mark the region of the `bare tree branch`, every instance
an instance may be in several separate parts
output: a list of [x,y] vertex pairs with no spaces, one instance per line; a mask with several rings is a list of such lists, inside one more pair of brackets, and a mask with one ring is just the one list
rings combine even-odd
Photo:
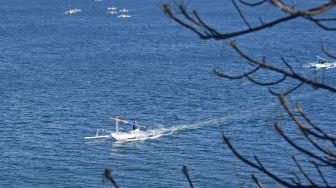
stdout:
[[[317,149],[328,156],[336,159],[336,154],[332,153],[330,150],[322,148],[321,146],[311,139],[309,135],[313,133],[307,128],[304,125],[291,111],[287,103],[285,96],[280,94],[279,97],[281,104],[284,108],[288,114],[295,123],[300,129],[300,130],[310,143]],[[327,161],[330,163],[336,165],[335,162],[333,162],[330,160]],[[302,111],[301,109],[301,115],[305,116]]]
[[240,16],[244,22],[248,27],[250,30],[251,28],[251,27],[247,20],[240,9],[235,0],[231,0],[232,2],[232,3],[236,9]]
[[293,178],[291,178],[292,182],[296,185],[300,185],[301,184],[301,180],[299,176],[298,177],[297,173],[293,172],[293,176],[297,179],[297,181]]
[[317,187],[317,186],[314,182],[313,180],[312,182],[312,180],[309,176],[303,169],[302,167],[294,156],[292,158],[294,162],[299,169],[300,171],[304,176],[310,183],[312,186]]
[[245,163],[254,168],[266,174],[273,179],[279,183],[285,186],[289,187],[293,187],[293,185],[288,182],[283,180],[274,174],[264,168],[263,167],[256,164],[242,156],[241,154],[236,151],[236,150],[230,142],[228,138],[224,135],[223,134],[223,138],[224,142],[229,148],[237,158],[238,158]]
[[290,69],[293,74],[297,74],[296,73],[290,64],[282,57],[281,58],[282,62]]
[[213,71],[214,71],[217,76],[230,79],[243,79],[243,78],[248,76],[254,73],[260,69],[260,66],[257,67],[248,72],[238,76],[231,76],[227,75],[222,72],[220,72],[214,69]]
[[231,41],[230,45],[240,56],[249,61],[257,65],[261,66],[262,69],[266,69],[271,71],[274,72],[282,74],[295,80],[297,80],[309,85],[313,87],[314,88],[318,88],[327,90],[332,92],[336,92],[336,88],[329,86],[301,76],[292,71],[290,72],[286,71],[282,69],[265,63],[261,63],[253,59],[247,55],[237,47],[236,43],[232,42]]
[[284,76],[280,79],[276,81],[272,82],[268,82],[264,83],[257,81],[248,75],[244,76],[250,81],[258,85],[263,86],[268,86],[275,85],[284,81],[287,77],[286,75],[282,75]]
[[312,133],[312,135],[321,139],[328,140],[333,144],[335,145],[336,143],[336,137],[334,137],[330,135],[324,131],[316,125],[307,117],[302,108],[297,102],[296,105],[296,109],[298,113],[299,111],[299,114],[303,117],[306,122],[308,122],[308,126],[309,125],[314,128],[314,130],[318,131],[321,135],[318,135],[313,132],[310,132],[311,135]]
[[314,19],[313,17],[309,16],[307,16],[306,19],[313,22],[314,23],[319,27],[325,30],[330,31],[336,31],[336,27],[326,26],[328,25],[323,24],[323,22],[318,20],[319,19]]
[[275,128],[278,133],[293,147],[299,151],[307,155],[308,156],[313,158],[327,165],[331,166],[335,168],[336,167],[336,163],[334,163],[319,156],[296,144],[286,135],[284,133],[281,129],[277,123],[275,123]]
[[298,14],[302,16],[311,16],[323,13],[330,10],[332,8],[336,5],[336,1],[335,0],[331,0],[327,3],[324,4],[324,5],[307,10],[298,10],[290,8],[281,1],[279,0],[269,0],[269,2],[286,13],[293,14]]
[[284,93],[284,96],[286,96],[293,92],[299,88],[305,83],[303,82],[300,83],[291,89]]
[[182,170],[183,174],[187,177],[187,179],[191,188],[195,188],[194,187],[191,180],[190,175],[189,177],[188,169],[186,165],[184,165]]
[[[277,96],[281,105],[291,119],[299,129],[305,138],[304,141],[307,141],[314,146],[316,150],[311,151],[304,146],[298,144],[291,138],[285,134],[277,123],[275,123],[275,129],[280,135],[291,146],[298,151],[315,160],[310,164],[313,164],[324,184],[320,185],[310,176],[305,172],[294,156],[293,159],[300,172],[308,181],[309,185],[303,185],[306,181],[302,182],[297,174],[293,172],[294,176],[287,180],[266,169],[262,162],[254,154],[254,160],[250,160],[245,157],[236,150],[225,135],[223,135],[224,142],[236,157],[244,163],[259,171],[264,173],[275,181],[286,187],[335,187],[330,185],[324,176],[321,169],[325,167],[336,169],[336,154],[329,149],[320,144],[321,141],[331,142],[336,147],[336,138],[328,134],[309,119],[303,111],[301,107],[297,106],[298,115],[294,114],[290,108],[285,97],[302,87],[300,86],[307,85],[315,89],[322,89],[334,93],[336,92],[336,87],[321,83],[298,74],[288,62],[281,56],[281,61],[285,64],[288,69],[272,65],[266,62],[265,57],[260,61],[248,55],[239,48],[235,42],[231,41],[228,45],[233,48],[253,69],[236,76],[231,76],[217,70],[213,70],[216,75],[223,78],[232,79],[246,79],[257,85],[264,86],[276,86],[287,81],[294,81],[297,85],[285,92],[277,93],[269,89],[272,94]],[[288,6],[281,0],[259,0],[253,3],[243,0],[238,0],[242,4],[251,7],[256,7],[269,1],[274,7],[283,11],[286,15],[265,23],[260,19],[260,25],[254,26],[250,24],[241,10],[236,0],[231,0],[240,17],[248,28],[232,32],[220,32],[203,21],[196,11],[189,14],[184,6],[179,6],[179,10],[183,16],[176,16],[168,3],[162,6],[165,13],[172,19],[181,25],[197,34],[202,39],[226,40],[235,37],[260,31],[298,18],[302,18],[311,22],[321,29],[329,31],[335,31],[336,29],[332,24],[336,23],[336,18],[330,17],[322,17],[328,12],[336,6],[336,0],[330,0],[322,5],[305,10],[296,9],[294,5]],[[256,76],[262,70],[275,74],[270,76],[276,81],[259,82]],[[330,57],[336,59],[336,55],[330,52],[321,44],[322,51]],[[259,187],[264,187],[257,178],[252,174],[252,178]],[[190,181],[186,165],[183,170],[189,181]],[[278,75],[282,76],[274,79],[273,75]]]
[[262,184],[256,176],[252,175],[252,178],[258,186],[260,188],[264,188],[263,184]]
[[178,23],[194,32],[199,35],[200,38],[206,38],[206,36],[204,35],[196,29],[190,25],[174,16],[171,10],[171,6],[167,4],[163,4],[163,11],[171,18]]
[[258,2],[253,3],[247,2],[244,0],[239,0],[240,2],[241,3],[248,6],[258,6],[263,4],[267,2],[269,0],[262,0]]
[[336,54],[332,53],[328,50],[327,50],[323,44],[323,42],[321,42],[321,48],[324,53],[329,57],[335,59],[336,59]]
[[[248,27],[248,29],[227,33],[221,33],[211,27],[200,21],[201,20],[198,15],[198,22],[190,16],[187,12],[185,7],[179,6],[180,11],[185,18],[195,25],[195,26],[189,24],[176,16],[173,12],[169,4],[163,4],[163,10],[168,16],[181,25],[197,34],[201,39],[208,39],[223,40],[246,34],[247,34],[269,28],[284,22],[301,17],[311,21],[323,29],[328,30],[335,30],[336,28],[326,26],[321,23],[326,20],[331,21],[334,19],[327,18],[323,19],[323,18],[316,19],[311,16],[322,14],[332,8],[336,5],[336,0],[331,0],[327,3],[321,6],[306,10],[297,10],[289,7],[279,0],[269,0],[273,5],[282,10],[289,15],[275,20],[267,23],[263,23],[262,25],[253,27],[248,23],[245,17],[242,13],[239,7],[234,0],[232,0],[233,5],[234,5],[243,21]],[[248,4],[247,2],[240,0],[241,3],[249,6],[262,4],[265,1],[261,1],[256,4]],[[196,28],[199,27],[205,29],[205,31],[200,31]],[[197,11],[193,11],[194,14]]]
[[[218,33],[216,34],[209,35],[205,33],[203,33],[191,25],[176,16],[175,15],[172,10],[170,5],[168,4],[163,4],[163,10],[168,16],[181,25],[197,34],[201,39],[209,39],[222,40],[227,39],[246,34],[254,32],[268,28],[286,21],[299,17],[301,15],[290,15],[264,24],[256,27],[252,27],[248,29],[230,33],[224,33],[220,34],[219,32],[214,29],[210,27],[209,26],[207,30],[211,33]],[[180,10],[185,18],[195,24],[196,26],[204,28],[204,25],[201,24],[192,19],[187,13],[186,10],[183,6],[180,6]],[[210,30],[208,29],[211,28]]]
[[111,170],[107,168],[105,168],[104,173],[104,178],[108,179],[112,184],[115,188],[119,188],[119,187],[113,177],[112,174]]
[[336,18],[313,18],[317,21],[322,22],[331,22],[336,21]]
[[317,165],[314,161],[310,161],[313,165],[314,163],[314,165],[318,172],[322,180],[328,188],[329,187],[330,187],[327,180],[325,178],[318,164]]

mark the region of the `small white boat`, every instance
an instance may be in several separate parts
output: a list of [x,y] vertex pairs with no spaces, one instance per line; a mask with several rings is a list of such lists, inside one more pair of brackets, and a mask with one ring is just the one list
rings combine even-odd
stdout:
[[304,65],[304,67],[311,68],[311,67],[317,69],[315,70],[323,69],[327,69],[336,68],[336,62],[330,62],[326,59],[322,58],[318,56],[317,57],[317,62],[315,63],[311,63]]
[[129,11],[129,10],[124,8],[120,10],[119,9],[119,13],[122,13],[116,17],[120,18],[127,18],[132,17],[126,13],[130,12]]
[[82,11],[83,10],[79,9],[75,8],[77,9],[72,9],[65,11],[65,14],[76,14]]
[[119,18],[128,18],[132,16],[126,14],[122,14],[117,16]]
[[140,140],[144,140],[150,138],[156,138],[160,136],[159,134],[155,134],[155,132],[153,131],[142,131],[142,126],[138,125],[135,121],[132,128],[133,129],[129,131],[125,131],[125,129],[121,128],[119,128],[119,123],[123,123],[130,124],[128,121],[118,118],[110,118],[114,120],[115,120],[115,131],[107,131],[104,129],[98,129],[95,136],[89,137],[85,137],[85,139],[105,139],[112,138],[117,141],[127,141]]
[[115,11],[107,11],[107,14],[117,14],[119,12]]
[[116,11],[117,9],[117,7],[113,6],[109,7],[108,6],[107,10],[112,11]]
[[121,13],[128,13],[129,11],[130,10],[124,8],[118,11]]
[[117,8],[118,7],[112,6],[110,7],[108,7],[107,10],[107,14],[117,14],[118,13]]
[[128,124],[130,123],[125,120],[123,120],[119,118],[110,118],[116,121],[115,126],[115,131],[111,132],[111,136],[116,140],[120,141],[121,140],[127,141],[128,140],[137,140],[147,138],[150,136],[146,131],[142,131],[141,132],[140,127],[142,127],[134,122],[133,126],[133,130],[127,132],[125,131],[120,131],[119,128],[119,122]]
[[325,63],[321,64],[315,64],[315,68],[317,69],[326,68],[326,69],[335,68],[336,66],[336,64],[334,63]]

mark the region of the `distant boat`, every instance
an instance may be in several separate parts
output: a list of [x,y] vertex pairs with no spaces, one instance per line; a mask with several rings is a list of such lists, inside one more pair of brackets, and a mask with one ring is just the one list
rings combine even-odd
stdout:
[[115,11],[107,11],[107,14],[117,14],[119,12]]
[[323,69],[327,69],[336,68],[336,62],[329,62],[328,60],[321,57],[317,56],[317,62],[313,63],[311,63],[304,65],[304,67],[309,68],[316,68],[316,70]]
[[76,14],[82,11],[83,10],[79,9],[75,8],[77,9],[72,9],[65,11],[65,14]]
[[131,17],[131,16],[127,14],[125,14],[129,12],[129,10],[124,8],[118,11],[121,13],[121,14],[116,17],[121,18],[127,18]]
[[113,6],[109,7],[108,6],[107,10],[112,11],[116,11],[117,9],[117,7]]
[[134,129],[128,132],[124,131],[120,131],[118,125],[119,122],[128,124],[130,123],[125,120],[123,120],[119,118],[110,118],[116,121],[115,127],[115,131],[111,132],[111,137],[118,141],[123,140],[138,140],[142,139],[147,138],[150,136],[146,131],[141,131],[140,128],[142,126],[138,125],[134,120],[133,128]]
[[128,13],[129,11],[129,10],[124,8],[120,10],[119,11],[119,12],[124,13]]
[[311,64],[305,67],[313,67],[317,69],[317,70],[320,69],[327,69],[336,68],[336,63],[325,63],[321,64],[315,63],[317,64]]
[[[134,122],[132,131],[126,131],[123,129],[119,128],[119,123],[122,123],[131,124],[127,121],[122,119],[115,117],[117,118],[110,118],[114,120],[115,120],[115,131],[107,131],[104,129],[98,129],[96,133],[96,136],[90,137],[85,137],[85,139],[101,139],[112,138],[117,141],[129,141],[142,140],[150,138],[155,138],[161,135],[159,135],[152,131],[142,131],[141,128],[142,126],[139,125]],[[106,134],[101,135],[102,132]]]
[[119,18],[128,18],[132,16],[126,14],[122,14],[117,16]]

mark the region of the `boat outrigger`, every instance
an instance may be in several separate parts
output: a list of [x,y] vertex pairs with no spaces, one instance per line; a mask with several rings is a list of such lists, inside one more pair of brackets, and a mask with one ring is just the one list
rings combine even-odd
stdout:
[[[132,126],[132,130],[128,131],[124,131],[126,130],[122,128],[119,128],[119,123],[122,123],[131,124],[127,121],[116,117],[111,119],[115,120],[115,131],[107,131],[104,129],[98,129],[96,133],[96,136],[92,137],[85,137],[85,139],[90,139],[109,138],[113,137],[112,138],[118,141],[140,140],[150,137],[154,136],[155,135],[148,133],[150,132],[140,130],[141,126],[134,121],[133,125]],[[103,131],[104,134],[105,132],[105,135],[101,135]]]

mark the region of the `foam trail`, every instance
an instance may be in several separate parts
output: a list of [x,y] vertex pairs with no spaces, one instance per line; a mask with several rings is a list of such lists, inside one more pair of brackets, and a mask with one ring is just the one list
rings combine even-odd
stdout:
[[220,118],[215,118],[202,121],[191,124],[178,125],[166,128],[156,128],[147,130],[146,133],[150,139],[158,138],[162,136],[165,136],[179,133],[185,131],[198,129],[206,127],[216,127],[222,125],[227,119],[227,117],[222,117]]
[[[236,107],[228,108],[226,112],[225,111],[225,116],[215,118],[211,118],[206,120],[200,121],[192,124],[188,124],[176,125],[169,127],[163,127],[161,124],[161,127],[149,129],[143,132],[140,138],[127,140],[125,141],[132,141],[152,139],[156,139],[162,136],[166,136],[179,133],[185,131],[193,130],[208,127],[220,127],[230,125],[234,125],[240,122],[246,122],[250,120],[255,117],[260,117],[261,114],[266,114],[263,112],[270,111],[274,111],[274,107],[278,105],[277,101],[260,106],[256,105],[253,107],[241,109],[237,109]],[[303,98],[305,98],[308,96],[306,94],[300,94],[292,99],[296,100]],[[124,141],[115,141],[118,142],[126,142]]]
[[241,122],[245,122],[251,120],[253,117],[260,116],[260,114],[263,114],[263,111],[273,111],[275,106],[279,104],[276,102],[272,102],[274,103],[270,103],[260,106],[256,106],[249,108],[247,108],[243,110],[234,108],[230,109],[227,109],[225,116],[221,117],[213,118],[201,121],[191,124],[173,125],[175,126],[165,128],[165,127],[150,129],[145,132],[150,136],[148,137],[155,136],[156,139],[157,138],[163,136],[165,136],[179,133],[185,131],[198,129],[208,127],[220,127],[224,125],[228,125],[231,123]]

